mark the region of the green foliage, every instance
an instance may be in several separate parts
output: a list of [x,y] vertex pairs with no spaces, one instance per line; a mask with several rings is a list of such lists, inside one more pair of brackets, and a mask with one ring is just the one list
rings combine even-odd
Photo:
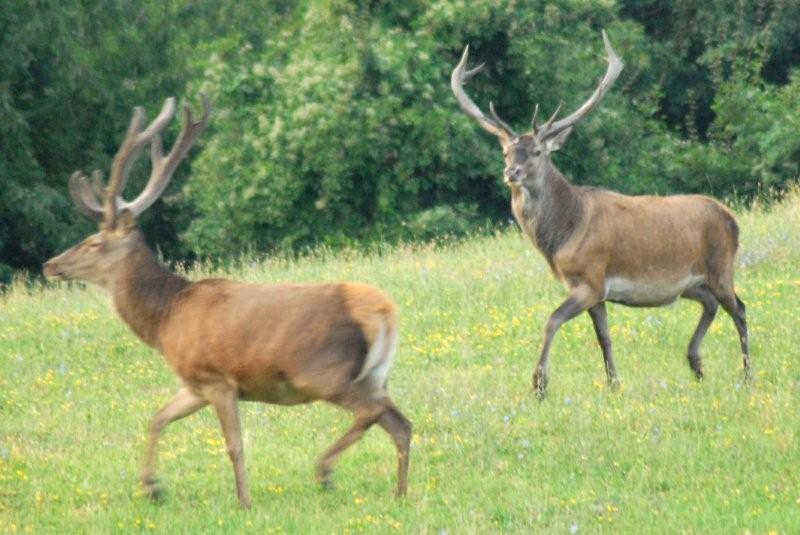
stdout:
[[214,122],[214,133],[194,167],[194,174],[184,193],[199,213],[186,234],[188,242],[200,253],[224,254],[238,251],[250,243],[259,248],[294,247],[316,243],[345,244],[378,228],[398,236],[403,232],[390,230],[421,211],[440,205],[477,202],[491,151],[482,151],[483,161],[475,161],[475,153],[453,150],[454,146],[474,145],[473,134],[468,128],[455,129],[445,78],[449,64],[436,55],[440,48],[428,32],[387,28],[370,19],[349,2],[308,3],[299,24],[269,38],[260,52],[248,42],[218,46],[228,54],[213,54],[202,87],[213,95],[218,110]]
[[662,73],[662,95],[661,107],[666,123],[682,132],[687,140],[667,163],[667,172],[662,177],[672,191],[707,192],[719,196],[737,195],[747,199],[767,190],[782,190],[799,178],[800,156],[797,149],[796,132],[798,101],[797,80],[790,73],[800,62],[800,42],[796,37],[796,29],[800,23],[800,4],[781,0],[716,0],[705,2],[676,2],[660,0],[621,1],[621,13],[643,24],[647,34],[653,38],[652,49],[653,69]]
[[11,280],[11,269],[37,262],[57,240],[60,231],[52,214],[63,208],[64,201],[43,179],[43,172],[37,160],[34,144],[34,132],[27,122],[22,107],[35,101],[34,92],[27,68],[33,61],[36,54],[33,45],[39,35],[32,21],[20,16],[18,9],[24,8],[25,2],[17,1],[6,4],[0,12],[0,26],[3,30],[0,40],[0,186],[3,192],[0,196],[0,283]]
[[746,194],[754,192],[743,187],[757,185],[762,188],[784,189],[787,179],[800,178],[800,137],[796,136],[800,128],[800,77],[795,73],[786,86],[778,87],[735,79],[720,85],[713,109],[717,116],[712,130],[713,142],[709,146],[723,154],[727,161],[725,167],[735,180],[730,185]]

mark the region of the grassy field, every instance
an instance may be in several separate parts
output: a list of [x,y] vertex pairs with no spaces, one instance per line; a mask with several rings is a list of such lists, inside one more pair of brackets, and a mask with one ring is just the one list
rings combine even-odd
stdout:
[[[23,533],[73,532],[268,533],[488,533],[492,532],[617,533],[796,533],[800,524],[800,349],[800,217],[800,196],[770,210],[741,213],[742,241],[737,279],[739,294],[748,306],[755,384],[743,386],[740,354],[732,321],[721,310],[704,343],[706,381],[694,381],[684,353],[701,311],[696,303],[683,301],[662,309],[631,309],[610,305],[609,316],[622,389],[611,393],[605,385],[602,357],[586,314],[563,327],[553,347],[549,396],[540,404],[529,388],[546,318],[566,295],[541,258],[515,230],[454,245],[399,248],[380,255],[322,254],[297,262],[269,260],[245,263],[225,275],[253,281],[318,281],[348,279],[373,283],[386,289],[400,306],[402,339],[391,382],[392,396],[414,424],[409,496],[405,501],[394,501],[395,453],[389,437],[376,427],[340,460],[333,491],[321,491],[313,481],[316,458],[350,425],[349,416],[323,403],[291,408],[243,404],[245,455],[255,504],[250,512],[237,509],[232,471],[215,418],[209,409],[168,427],[161,445],[160,477],[167,493],[164,503],[152,505],[138,491],[137,480],[149,418],[178,388],[161,357],[141,344],[115,315],[104,292],[78,285],[16,286],[0,298],[0,532]],[[207,275],[201,267],[190,274],[195,278]]]

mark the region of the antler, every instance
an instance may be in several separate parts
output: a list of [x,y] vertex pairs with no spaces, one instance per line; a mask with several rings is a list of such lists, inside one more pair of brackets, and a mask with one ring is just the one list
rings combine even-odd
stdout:
[[484,63],[470,70],[466,70],[466,66],[469,52],[469,45],[467,45],[460,61],[451,73],[451,88],[460,106],[466,113],[477,121],[487,131],[503,139],[508,139],[516,136],[515,132],[511,128],[508,124],[501,120],[497,115],[492,104],[490,102],[490,110],[492,118],[486,117],[476,105],[463,90],[463,85],[476,74],[482,70]]
[[[76,172],[69,178],[70,193],[79,210],[92,219],[103,222],[103,226],[111,228],[116,224],[117,214],[127,209],[136,217],[154,203],[163,192],[172,174],[187,153],[196,138],[206,128],[210,112],[210,104],[206,94],[201,94],[203,105],[203,114],[199,121],[194,122],[190,106],[184,105],[184,119],[182,129],[170,153],[164,158],[160,134],[174,115],[176,106],[175,99],[171,97],[166,99],[161,111],[154,121],[143,132],[144,113],[140,107],[135,108],[126,136],[113,161],[108,186],[102,191],[101,181],[102,177],[98,170],[93,173],[94,189],[80,170]],[[151,142],[151,152],[152,168],[150,177],[146,186],[140,195],[133,202],[126,202],[120,195],[127,181],[132,161],[147,142]],[[101,196],[103,200],[102,205],[98,200]]]
[[572,126],[576,123],[595,107],[602,99],[618,77],[624,66],[621,60],[612,47],[604,29],[602,35],[608,60],[608,67],[606,72],[595,91],[587,101],[579,108],[567,117],[553,123],[552,122],[558,111],[551,118],[542,128],[538,134],[543,138],[552,136]]
[[199,121],[194,122],[191,108],[187,103],[183,109],[183,124],[182,129],[175,143],[167,156],[163,156],[162,140],[158,133],[154,136],[151,145],[151,157],[152,167],[150,179],[141,194],[133,201],[124,205],[136,217],[148,208],[161,196],[177,166],[185,157],[198,135],[206,128],[210,114],[210,103],[206,94],[200,94],[203,106],[203,113]]

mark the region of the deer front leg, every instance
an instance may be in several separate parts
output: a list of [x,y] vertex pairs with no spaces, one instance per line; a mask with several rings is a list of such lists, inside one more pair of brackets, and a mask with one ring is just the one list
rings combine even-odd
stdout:
[[593,297],[594,293],[586,286],[581,285],[572,289],[570,297],[565,300],[551,315],[546,325],[544,341],[540,357],[533,376],[533,388],[541,401],[545,397],[548,379],[547,369],[548,365],[550,348],[554,337],[561,325],[588,309],[596,303],[597,299]]
[[160,490],[154,475],[158,440],[161,432],[167,425],[174,421],[190,415],[206,406],[208,402],[200,398],[184,387],[178,392],[174,398],[157,412],[151,423],[145,460],[141,475],[141,481],[145,494],[152,499],[158,499],[160,495]]
[[219,418],[226,443],[227,451],[234,468],[238,499],[241,507],[246,509],[250,508],[252,501],[246,474],[244,462],[243,447],[238,409],[237,394],[234,389],[226,388],[214,388],[209,391],[207,395]]
[[612,348],[607,318],[605,302],[601,302],[588,309],[588,311],[593,323],[597,339],[603,354],[608,384],[613,389],[617,389],[619,386],[615,365],[613,358]]

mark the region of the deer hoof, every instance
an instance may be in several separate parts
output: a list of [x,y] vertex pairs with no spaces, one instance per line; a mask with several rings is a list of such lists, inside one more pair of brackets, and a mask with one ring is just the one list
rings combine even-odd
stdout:
[[329,491],[333,489],[333,484],[331,480],[331,476],[332,470],[323,465],[320,465],[317,470],[317,480],[321,488],[326,491]]
[[697,354],[689,354],[688,359],[690,367],[694,374],[697,380],[701,380],[704,378],[702,368],[702,362],[700,356]]
[[533,380],[533,387],[536,396],[539,401],[543,401],[546,396],[547,384],[548,380],[546,375],[541,369],[537,369],[534,375]]
[[614,378],[610,378],[608,382],[610,390],[613,392],[618,392],[621,388],[621,384],[618,378],[616,377],[612,377]]
[[749,369],[744,372],[744,384],[749,386],[753,384],[754,380],[754,376],[751,370]]
[[142,481],[143,492],[148,499],[153,502],[159,503],[164,500],[164,494],[160,486],[157,481],[153,478],[148,478]]

